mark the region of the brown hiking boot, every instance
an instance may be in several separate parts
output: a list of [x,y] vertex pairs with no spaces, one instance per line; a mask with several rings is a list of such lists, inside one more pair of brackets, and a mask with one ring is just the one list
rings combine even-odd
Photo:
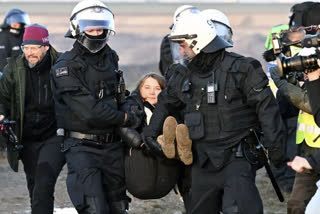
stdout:
[[[163,152],[167,158],[171,159],[175,157],[175,144],[174,144],[176,136],[176,132],[177,122],[175,118],[171,116],[168,116],[164,122],[163,127],[163,139],[160,138],[160,141],[163,140],[163,143],[161,144]],[[158,142],[160,143],[159,140]]]
[[192,141],[189,136],[189,132],[187,126],[184,124],[179,124],[176,129],[176,133],[177,149],[180,159],[185,165],[189,165],[192,164],[193,160],[192,147]]

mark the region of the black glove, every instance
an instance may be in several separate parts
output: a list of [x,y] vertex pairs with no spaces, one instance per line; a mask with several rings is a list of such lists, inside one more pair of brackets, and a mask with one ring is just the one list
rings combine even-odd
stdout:
[[286,166],[286,162],[290,161],[288,160],[290,159],[285,156],[287,155],[284,155],[281,151],[277,150],[272,150],[268,149],[268,155],[271,162],[276,168],[281,168],[285,166]]
[[130,147],[135,148],[139,148],[143,141],[140,135],[135,129],[124,127],[125,128],[120,128],[119,131],[121,137],[124,142]]
[[133,129],[135,129],[139,127],[141,125],[144,111],[139,110],[137,106],[132,106],[130,110],[126,112],[127,116],[127,118],[123,126],[124,127],[129,127]]
[[143,138],[144,145],[147,151],[155,155],[160,157],[164,157],[164,153],[163,152],[160,144],[152,137],[148,136],[146,137],[142,134],[141,133],[142,140]]

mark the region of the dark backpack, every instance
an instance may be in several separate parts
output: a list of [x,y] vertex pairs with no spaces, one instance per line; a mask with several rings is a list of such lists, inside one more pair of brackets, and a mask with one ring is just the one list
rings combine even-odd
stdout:
[[319,2],[315,2],[307,1],[309,2],[305,2],[293,5],[290,10],[292,14],[290,17],[289,26],[292,27],[297,27],[315,25],[319,25],[320,23],[320,4]]

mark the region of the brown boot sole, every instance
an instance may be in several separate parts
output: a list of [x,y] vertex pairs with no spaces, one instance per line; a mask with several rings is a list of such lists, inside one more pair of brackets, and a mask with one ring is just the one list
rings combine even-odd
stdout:
[[176,137],[176,132],[177,122],[175,118],[171,116],[168,116],[164,122],[163,127],[163,137],[164,143],[162,148],[164,153],[166,156],[166,157],[170,158],[170,159],[175,157],[175,146],[174,141]]
[[184,124],[179,124],[178,126],[177,124],[176,132],[177,150],[181,161],[186,165],[188,165],[192,164],[193,160],[192,147],[192,141],[190,138],[188,129],[186,125]]

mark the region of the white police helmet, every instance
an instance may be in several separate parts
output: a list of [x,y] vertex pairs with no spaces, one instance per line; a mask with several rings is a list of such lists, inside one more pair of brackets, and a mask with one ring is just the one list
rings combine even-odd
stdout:
[[[87,48],[90,52],[95,53],[101,50],[107,43],[109,36],[115,34],[114,19],[114,15],[106,5],[101,2],[97,0],[83,0],[76,5],[73,10],[70,17],[70,25],[69,30],[64,37],[76,38],[80,44]],[[104,29],[104,34],[98,38],[92,38],[85,34],[85,30],[92,30],[95,29]]]
[[113,34],[115,33],[114,18],[113,14],[107,6],[101,2],[97,0],[83,0],[76,5],[73,10],[70,17],[70,23],[69,32],[64,36],[76,38],[80,33],[82,33],[86,30],[95,29],[99,28],[100,29],[104,29],[109,31]]
[[172,29],[169,37],[168,38],[173,41],[180,42],[186,42],[191,49],[193,50],[196,55],[202,51],[206,53],[211,53],[232,46],[217,35],[216,29],[212,21],[208,19],[200,14],[189,14],[184,16],[177,20]]
[[173,23],[175,23],[178,19],[187,14],[200,13],[200,10],[194,6],[190,5],[181,5],[183,6],[179,6],[175,11],[173,18]]
[[205,16],[212,21],[215,25],[217,32],[217,33],[220,37],[226,41],[231,44],[233,44],[232,38],[233,32],[232,34],[232,29],[229,21],[226,15],[222,12],[218,10],[214,9],[207,9],[202,11],[201,10],[201,14]]

